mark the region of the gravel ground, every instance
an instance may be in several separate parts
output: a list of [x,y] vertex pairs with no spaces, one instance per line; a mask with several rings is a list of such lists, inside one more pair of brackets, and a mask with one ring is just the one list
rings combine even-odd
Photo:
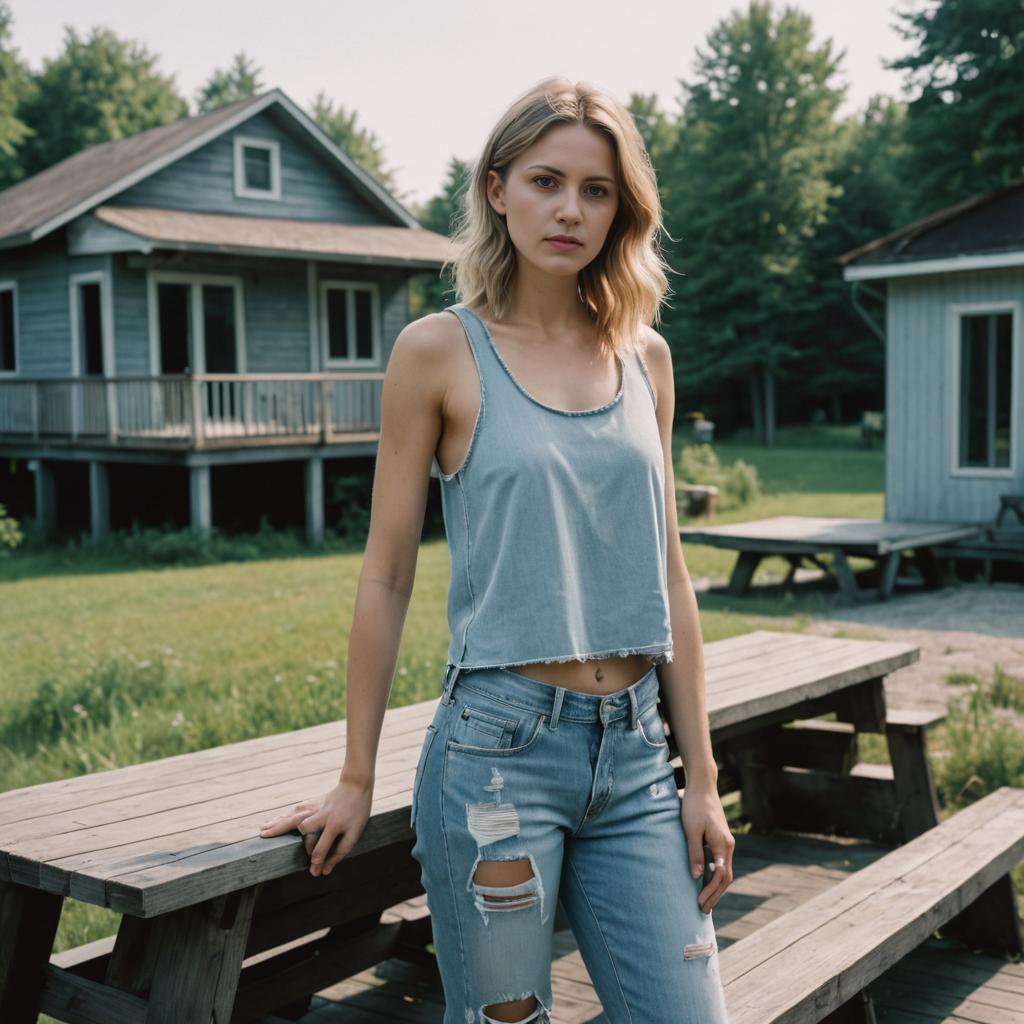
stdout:
[[945,677],[954,672],[971,673],[981,680],[990,681],[997,665],[1010,676],[1024,678],[1024,586],[1013,583],[964,583],[937,591],[903,594],[897,593],[888,601],[867,603],[852,607],[835,607],[814,616],[805,632],[829,636],[840,630],[870,638],[902,640],[916,644],[922,652],[918,661],[888,676],[885,683],[887,702],[893,706],[921,706],[943,708],[949,695],[959,689],[948,684]]

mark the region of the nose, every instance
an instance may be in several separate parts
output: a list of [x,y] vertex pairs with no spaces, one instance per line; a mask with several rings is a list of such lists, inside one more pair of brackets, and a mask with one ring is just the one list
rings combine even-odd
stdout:
[[580,219],[580,210],[578,198],[567,194],[567,198],[563,202],[558,219],[561,221],[567,221],[573,223],[578,223]]

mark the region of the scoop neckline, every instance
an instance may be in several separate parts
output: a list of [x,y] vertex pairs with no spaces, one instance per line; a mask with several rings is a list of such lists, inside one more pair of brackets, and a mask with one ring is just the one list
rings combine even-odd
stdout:
[[603,412],[618,404],[624,392],[626,369],[624,360],[618,352],[613,353],[619,366],[619,384],[617,392],[614,397],[604,404],[595,408],[580,410],[567,410],[548,405],[535,397],[522,385],[508,366],[494,342],[490,329],[484,320],[465,304],[461,304],[463,309],[470,313],[482,326],[491,349],[500,364],[518,390],[533,403],[551,412],[566,416],[584,416]]

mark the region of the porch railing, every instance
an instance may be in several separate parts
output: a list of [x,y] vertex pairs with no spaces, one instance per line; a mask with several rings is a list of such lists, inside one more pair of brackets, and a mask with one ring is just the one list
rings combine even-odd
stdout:
[[378,433],[383,372],[293,373],[196,374],[103,378],[19,378],[0,381],[0,440],[57,439],[115,445],[189,447],[273,443],[274,439],[314,442],[342,441],[354,434]]

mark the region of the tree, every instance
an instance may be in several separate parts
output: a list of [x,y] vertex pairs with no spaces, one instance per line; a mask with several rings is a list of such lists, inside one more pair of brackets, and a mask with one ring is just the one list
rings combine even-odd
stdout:
[[671,235],[681,239],[671,262],[685,273],[678,286],[679,307],[665,317],[680,340],[688,393],[708,391],[746,381],[754,426],[765,445],[774,443],[776,378],[798,353],[791,340],[795,325],[812,305],[805,245],[825,218],[828,201],[836,190],[828,178],[836,130],[833,118],[845,88],[830,84],[843,54],[833,55],[831,39],[813,46],[811,17],[789,6],[776,14],[768,0],[752,0],[748,7],[719,22],[707,37],[707,51],[698,50],[693,83],[683,82],[682,110],[675,148],[666,157],[666,219]]
[[[433,197],[417,213],[417,219],[427,229],[449,237],[453,234],[453,220],[460,196],[468,186],[472,172],[471,164],[454,157],[449,162],[441,194]],[[443,308],[455,300],[454,292],[447,281],[438,274],[421,275],[415,280],[412,292],[411,312],[413,316],[420,316]],[[451,272],[451,268],[445,268],[446,279]]]
[[904,172],[916,185],[918,215],[923,215],[970,196],[992,190],[1024,176],[1024,4],[1019,0],[927,0],[918,11],[900,14],[903,38],[913,41],[914,52],[888,66],[907,71],[907,91],[920,90],[908,107],[908,140],[910,148]]
[[[836,259],[839,255],[908,223],[913,187],[900,172],[908,149],[905,138],[906,105],[883,96],[874,96],[863,111],[838,124],[835,164],[828,177],[836,189],[829,201],[825,221],[807,242],[805,253],[815,305],[794,329],[794,344],[799,352],[800,379],[792,384],[791,399],[802,407],[825,407],[833,422],[843,422],[849,413],[884,407],[884,340],[868,326],[852,304],[850,284],[844,281]],[[880,307],[867,299],[863,306],[876,321],[882,319]]]
[[256,95],[264,88],[260,80],[261,69],[256,67],[242,50],[235,55],[231,65],[226,70],[215,70],[196,94],[198,113],[206,113],[244,98]]
[[21,62],[10,44],[12,16],[7,2],[0,2],[0,189],[6,188],[25,176],[18,148],[31,136],[32,131],[19,115],[20,106],[30,94],[32,87],[29,71]]
[[322,89],[314,99],[311,115],[318,125],[333,142],[391,193],[397,195],[399,190],[391,172],[383,167],[383,148],[372,130],[357,127],[358,114],[354,111],[349,112],[339,103],[336,108]]
[[35,133],[24,141],[21,151],[25,174],[33,174],[89,146],[133,135],[149,128],[173,122],[188,113],[186,102],[176,93],[173,76],[165,77],[156,71],[157,58],[136,42],[121,40],[108,29],[96,27],[86,39],[80,38],[73,28],[67,26],[63,54],[45,61],[43,71],[33,77],[35,87],[19,108],[19,116]]

